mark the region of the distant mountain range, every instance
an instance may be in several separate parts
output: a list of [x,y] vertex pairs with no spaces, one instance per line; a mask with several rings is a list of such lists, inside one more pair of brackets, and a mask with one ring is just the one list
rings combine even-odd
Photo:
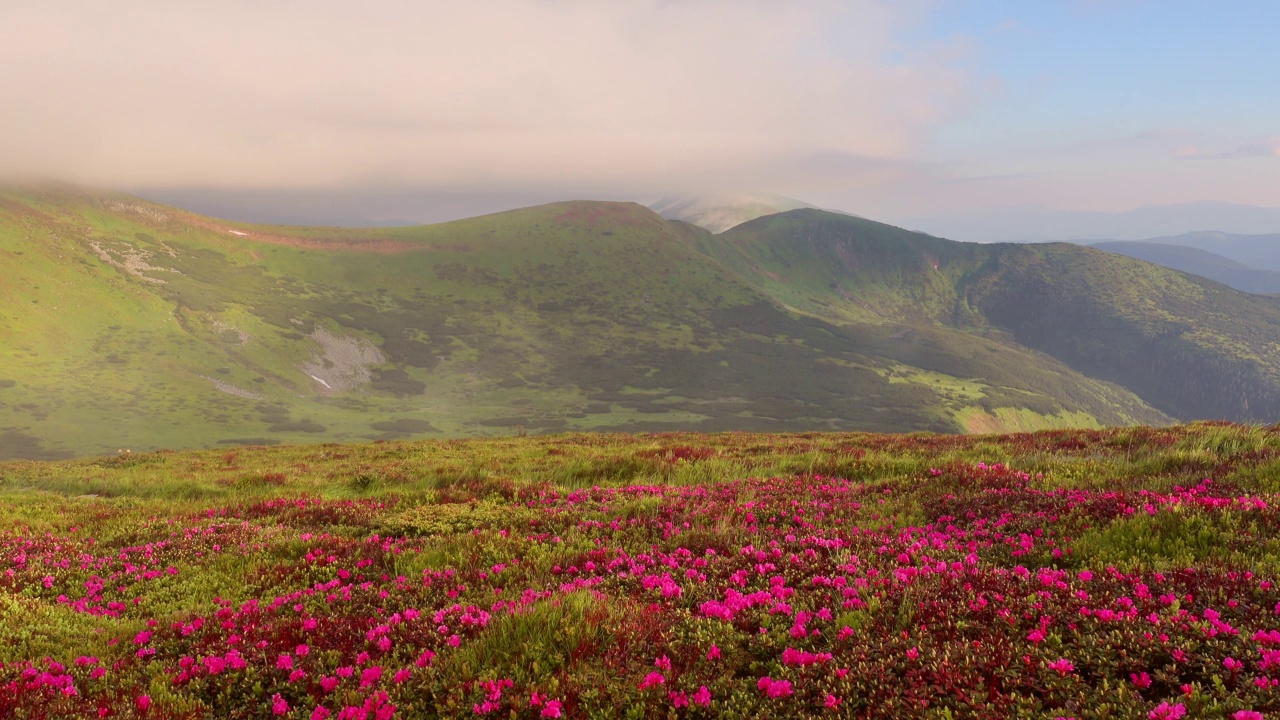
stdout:
[[[1214,280],[1245,292],[1265,294],[1280,294],[1280,271],[1266,268],[1280,263],[1280,236],[1228,236],[1218,233],[1196,233],[1172,238],[1159,238],[1141,242],[1110,241],[1090,244],[1095,248],[1124,255]],[[1199,239],[1211,240],[1203,244],[1210,244],[1239,257],[1252,258],[1252,265],[1190,245],[1173,244],[1179,241],[1194,242]],[[1225,242],[1212,242],[1219,239]],[[1232,239],[1240,241],[1233,244]]]
[[1073,244],[976,244],[949,241],[852,216],[805,208],[765,215],[718,234],[631,203],[560,202],[436,225],[361,229],[273,226],[222,221],[117,193],[57,188],[9,189],[0,199],[0,457],[41,458],[166,447],[594,430],[843,430],[977,432],[1168,422],[1180,418],[1280,421],[1280,300],[1246,293],[1145,262]]
[[1280,208],[1251,206],[1226,203],[1189,203],[1163,206],[1150,206],[1117,213],[1060,210],[1039,206],[1012,206],[899,218],[898,223],[906,227],[938,236],[972,242],[1018,242],[1134,240],[1176,235],[1192,231],[1215,231],[1237,234],[1257,234],[1280,233]]

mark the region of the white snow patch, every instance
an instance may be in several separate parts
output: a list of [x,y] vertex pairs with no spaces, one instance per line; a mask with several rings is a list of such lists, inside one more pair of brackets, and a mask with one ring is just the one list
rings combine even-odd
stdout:
[[329,383],[315,375],[311,374],[312,375],[308,375],[317,382],[321,384],[328,389],[332,389]]
[[229,233],[234,235],[241,236],[247,236],[247,233],[239,231],[233,230],[228,230]]

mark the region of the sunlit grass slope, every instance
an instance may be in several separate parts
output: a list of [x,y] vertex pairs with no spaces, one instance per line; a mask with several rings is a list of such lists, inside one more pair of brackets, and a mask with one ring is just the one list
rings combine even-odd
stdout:
[[[852,276],[837,278],[839,252],[815,243],[789,250],[792,265],[821,260],[823,269],[764,283],[706,232],[628,203],[561,202],[439,225],[386,229],[297,228],[223,222],[114,193],[45,188],[0,191],[0,457],[44,458],[152,448],[592,430],[964,430],[1167,422],[1166,416],[1117,385],[1091,380],[1059,361],[980,329],[950,327],[942,310],[954,304],[959,269],[921,278],[910,263],[917,241],[888,231]],[[966,263],[974,249],[930,238],[926,256]]]

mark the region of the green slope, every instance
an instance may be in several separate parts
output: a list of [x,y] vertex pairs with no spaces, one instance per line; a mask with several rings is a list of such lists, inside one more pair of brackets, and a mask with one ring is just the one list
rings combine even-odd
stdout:
[[[874,265],[846,280],[846,293],[895,316],[895,324],[850,312],[824,318],[815,305],[826,276],[805,277],[792,297],[744,276],[732,253],[708,254],[710,235],[696,227],[664,220],[647,208],[625,203],[558,203],[439,225],[389,229],[302,228],[248,225],[214,220],[121,195],[62,189],[0,191],[0,457],[47,457],[153,448],[575,430],[758,429],[991,430],[1168,421],[1125,389],[1088,379],[1047,355],[933,321],[957,290],[941,280],[913,291],[915,269],[884,261],[896,279],[874,287]],[[973,250],[930,239],[960,259]]]
[[1014,245],[956,243],[870,221],[802,209],[750,222],[719,236],[702,238],[698,244],[763,292],[797,310],[836,322],[925,323],[978,333],[1046,353],[1083,374],[1128,388],[1155,408],[1181,419],[1207,418],[1273,422],[1280,418],[1280,300],[1239,292],[1212,281],[1125,257],[1071,244]]

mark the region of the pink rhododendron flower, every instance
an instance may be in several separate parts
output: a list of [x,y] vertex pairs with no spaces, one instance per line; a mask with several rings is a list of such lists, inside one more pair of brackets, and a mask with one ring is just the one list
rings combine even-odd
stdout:
[[1149,720],[1178,720],[1186,716],[1186,709],[1184,705],[1180,703],[1171,705],[1169,702],[1163,702],[1148,713]]
[[770,677],[766,676],[759,679],[757,687],[771,698],[777,698],[789,696],[793,694],[792,686],[790,682],[785,680],[775,680]]
[[288,703],[279,693],[272,696],[272,710],[274,715],[285,715],[289,713],[290,708]]
[[152,706],[152,699],[147,695],[141,695],[136,698],[135,703],[138,710],[145,712]]
[[705,686],[700,686],[699,690],[694,693],[691,699],[694,704],[701,707],[705,707],[709,706],[712,700],[711,694],[708,688]]
[[663,674],[655,672],[651,672],[640,682],[639,689],[644,690],[657,685],[663,685],[667,680]]
[[1241,710],[1236,712],[1231,716],[1233,720],[1264,720],[1264,715],[1260,712],[1248,710]]
[[1065,658],[1061,658],[1048,664],[1048,667],[1062,675],[1066,675],[1074,671],[1075,667],[1071,661]]
[[381,678],[383,674],[383,668],[380,666],[374,666],[365,669],[361,674],[360,687],[365,688],[377,683]]
[[562,715],[562,702],[557,699],[548,701],[540,713],[540,717],[555,718],[560,718]]

